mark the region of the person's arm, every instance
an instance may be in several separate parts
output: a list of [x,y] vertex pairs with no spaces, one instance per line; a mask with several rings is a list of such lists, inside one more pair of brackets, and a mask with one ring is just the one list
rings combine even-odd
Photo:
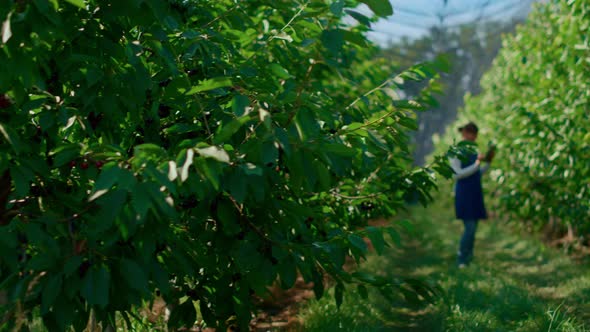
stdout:
[[472,175],[477,172],[480,168],[480,163],[478,159],[474,164],[464,168],[461,167],[461,161],[457,158],[451,158],[450,161],[450,165],[454,172],[455,172],[454,179],[457,180],[463,179],[468,177]]
[[485,163],[482,165],[481,165],[480,169],[482,174],[486,172],[486,171],[490,169],[491,163],[495,156],[495,147],[493,147],[492,150],[489,151],[485,159],[483,159]]
[[480,165],[480,170],[483,175],[486,171],[490,170],[489,169],[491,164],[488,162],[487,162],[482,165]]

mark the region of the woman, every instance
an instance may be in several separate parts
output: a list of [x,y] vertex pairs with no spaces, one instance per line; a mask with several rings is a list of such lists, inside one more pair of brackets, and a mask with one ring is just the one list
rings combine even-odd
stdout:
[[[460,160],[457,158],[451,158],[450,162],[451,166],[455,173],[454,177],[456,181],[455,190],[455,209],[457,219],[463,220],[464,226],[464,232],[461,238],[458,255],[458,264],[459,268],[464,268],[471,260],[473,256],[473,250],[478,221],[482,219],[487,219],[487,213],[485,207],[481,179],[482,174],[486,172],[489,168],[489,164],[494,156],[493,151],[488,158],[488,163],[482,164],[484,157],[483,155],[472,154],[468,155],[466,160]],[[464,141],[475,142],[478,134],[478,127],[472,122],[469,123],[459,129]]]

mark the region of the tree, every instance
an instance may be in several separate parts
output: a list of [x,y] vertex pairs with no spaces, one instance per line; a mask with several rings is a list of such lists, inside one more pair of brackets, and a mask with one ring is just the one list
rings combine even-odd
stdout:
[[[235,316],[240,326],[247,326],[253,310],[251,294],[261,294],[278,278],[284,287],[292,287],[297,274],[314,283],[317,296],[322,297],[325,272],[337,282],[336,301],[341,303],[345,284],[372,284],[385,293],[405,286],[373,276],[346,272],[341,268],[347,255],[359,260],[368,252],[362,236],[369,236],[378,252],[385,244],[382,229],[362,228],[370,216],[396,214],[408,195],[417,195],[425,203],[435,182],[429,169],[414,169],[408,164],[407,131],[415,126],[414,111],[431,98],[427,89],[413,101],[394,99],[387,92],[404,80],[428,80],[447,65],[443,60],[416,66],[395,76],[387,62],[372,59],[378,50],[364,36],[372,19],[353,11],[358,2],[313,0],[295,5],[290,1],[177,1],[149,0],[123,1],[13,1],[0,7],[3,24],[0,68],[1,116],[0,171],[2,175],[0,251],[0,287],[7,292],[5,326],[22,324],[36,307],[49,330],[82,329],[91,311],[99,321],[112,324],[118,311],[127,321],[130,310],[158,293],[173,306],[169,327],[190,326],[196,321],[195,303],[207,325],[224,327]],[[380,17],[393,13],[387,0],[363,1]],[[360,22],[354,26],[341,23],[345,14]],[[432,167],[449,174],[440,159]],[[394,227],[387,230],[396,238]]]

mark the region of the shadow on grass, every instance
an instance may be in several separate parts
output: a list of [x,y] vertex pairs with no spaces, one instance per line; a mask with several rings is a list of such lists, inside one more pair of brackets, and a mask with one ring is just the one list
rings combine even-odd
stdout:
[[371,256],[361,269],[390,277],[418,277],[433,281],[440,285],[445,293],[437,303],[415,307],[409,306],[401,297],[392,303],[373,292],[367,302],[363,300],[353,291],[346,294],[347,298],[340,310],[336,309],[333,299],[325,299],[313,302],[301,313],[305,331],[528,331],[558,331],[562,332],[585,331],[584,325],[590,326],[590,270],[574,263],[561,253],[546,247],[534,238],[513,233],[510,227],[489,222],[481,223],[476,243],[476,261],[466,269],[458,270],[455,266],[455,254],[462,227],[444,207],[438,210],[434,208],[414,210],[415,230],[413,235],[405,234],[402,248],[392,248],[381,256]]

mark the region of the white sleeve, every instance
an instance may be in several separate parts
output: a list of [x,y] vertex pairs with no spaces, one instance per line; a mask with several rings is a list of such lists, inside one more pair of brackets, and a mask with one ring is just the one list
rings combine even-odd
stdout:
[[450,165],[453,170],[455,173],[454,179],[459,180],[470,176],[477,172],[479,169],[479,165],[476,163],[464,168],[461,167],[461,161],[457,158],[450,158]]

